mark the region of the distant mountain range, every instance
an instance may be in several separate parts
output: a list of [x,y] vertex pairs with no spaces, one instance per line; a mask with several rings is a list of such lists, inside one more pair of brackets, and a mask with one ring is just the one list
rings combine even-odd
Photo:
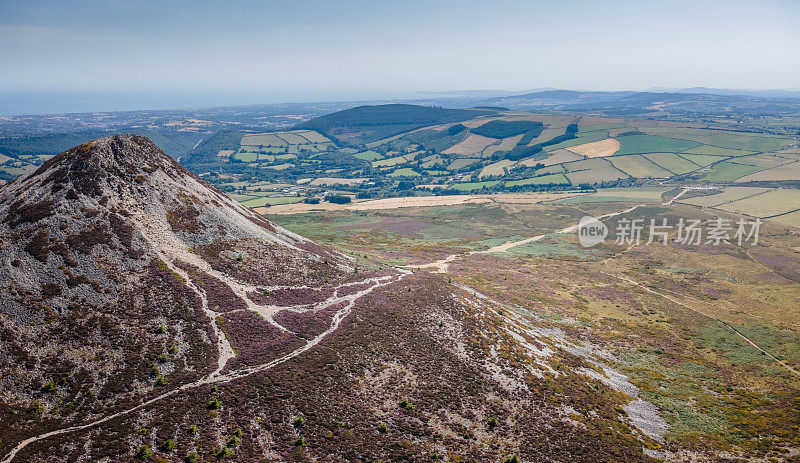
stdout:
[[677,88],[660,87],[655,87],[644,90],[646,92],[650,92],[661,93],[665,92],[676,93],[691,93],[689,94],[699,93],[721,95],[751,96],[769,98],[800,98],[800,88],[794,89],[770,89],[766,90],[750,89],[720,89],[705,87]]

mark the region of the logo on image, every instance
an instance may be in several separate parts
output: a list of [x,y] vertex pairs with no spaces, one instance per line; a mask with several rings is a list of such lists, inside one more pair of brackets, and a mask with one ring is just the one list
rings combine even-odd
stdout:
[[590,216],[584,216],[580,221],[578,225],[578,236],[581,245],[585,247],[592,247],[604,241],[608,234],[608,229],[601,221],[594,217]]

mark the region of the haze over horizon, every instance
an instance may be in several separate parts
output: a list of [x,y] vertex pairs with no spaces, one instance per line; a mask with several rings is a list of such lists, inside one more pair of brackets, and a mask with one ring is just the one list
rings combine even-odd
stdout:
[[800,63],[793,54],[800,48],[800,3],[787,1],[747,2],[605,2],[602,6],[585,1],[550,2],[423,2],[415,0],[402,5],[385,2],[267,2],[241,1],[223,5],[206,1],[153,2],[87,1],[76,5],[46,0],[0,4],[0,57],[9,65],[0,76],[0,114],[127,110],[289,102],[408,98],[419,92],[482,89],[520,90],[545,87],[593,90],[641,90],[654,87],[697,87],[763,89],[795,89],[800,87]]

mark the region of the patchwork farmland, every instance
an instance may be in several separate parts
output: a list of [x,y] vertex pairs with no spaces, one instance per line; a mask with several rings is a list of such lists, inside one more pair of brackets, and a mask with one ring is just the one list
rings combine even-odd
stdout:
[[328,196],[344,196],[354,201],[397,196],[557,191],[598,191],[619,189],[655,186],[708,188],[683,195],[677,201],[690,206],[762,217],[781,216],[794,217],[790,202],[776,200],[772,206],[764,204],[782,196],[770,191],[787,192],[786,198],[794,198],[790,192],[800,187],[800,144],[796,137],[736,129],[722,124],[679,123],[659,120],[559,114],[497,108],[440,111],[413,105],[364,106],[326,116],[284,131],[243,133],[231,137],[213,153],[218,162],[227,162],[232,172],[246,172],[246,179],[217,180],[217,185],[248,206],[266,210],[310,201],[309,209]]

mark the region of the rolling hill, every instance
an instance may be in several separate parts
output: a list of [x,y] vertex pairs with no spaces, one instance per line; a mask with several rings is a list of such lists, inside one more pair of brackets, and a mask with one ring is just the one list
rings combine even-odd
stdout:
[[386,104],[361,106],[318,117],[300,124],[296,128],[314,130],[333,137],[341,143],[350,144],[366,143],[393,136],[403,132],[426,126],[460,121],[482,115],[491,114],[496,111],[481,109],[449,109],[438,107],[403,104]]

